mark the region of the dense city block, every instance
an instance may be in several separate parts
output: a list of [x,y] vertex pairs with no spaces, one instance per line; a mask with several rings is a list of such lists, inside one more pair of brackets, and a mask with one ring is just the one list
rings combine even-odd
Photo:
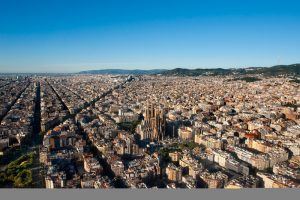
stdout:
[[300,86],[295,77],[283,76],[264,77],[257,75],[203,75],[199,76],[153,75],[99,75],[77,74],[55,76],[13,75],[0,77],[0,180],[0,187],[91,188],[222,188],[230,189],[239,188],[300,188]]

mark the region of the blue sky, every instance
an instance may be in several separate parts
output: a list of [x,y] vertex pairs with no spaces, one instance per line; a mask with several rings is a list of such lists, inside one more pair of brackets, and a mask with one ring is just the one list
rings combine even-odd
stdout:
[[105,0],[92,1],[34,0],[0,0],[0,72],[75,72],[90,69],[117,68],[136,69],[173,68],[177,67],[196,68],[262,66],[270,66],[278,64],[300,63],[300,2],[288,0],[282,1],[246,0],[242,1],[190,0],[179,1],[173,0]]

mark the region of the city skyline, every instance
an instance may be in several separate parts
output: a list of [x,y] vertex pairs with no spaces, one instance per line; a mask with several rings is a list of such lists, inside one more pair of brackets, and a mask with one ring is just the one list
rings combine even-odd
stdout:
[[283,64],[300,63],[298,49],[300,42],[299,35],[300,29],[297,25],[300,19],[299,8],[300,4],[295,1],[287,1],[283,3],[279,1],[254,1],[248,2],[230,1],[207,2],[191,1],[186,2],[174,1],[131,1],[130,3],[122,1],[91,1],[87,3],[80,1],[45,1],[41,2],[35,1],[18,2],[14,1],[3,1],[0,10],[0,73],[23,72],[74,72],[112,68],[131,69],[170,69],[179,67],[188,68],[207,68],[262,67]]

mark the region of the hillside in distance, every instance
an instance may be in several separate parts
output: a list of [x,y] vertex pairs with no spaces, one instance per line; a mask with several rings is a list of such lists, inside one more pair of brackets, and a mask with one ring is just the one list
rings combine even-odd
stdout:
[[78,73],[81,74],[105,74],[122,75],[128,74],[135,75],[142,75],[153,74],[157,74],[162,72],[166,70],[162,69],[160,69],[144,70],[136,69],[134,70],[118,69],[103,69],[99,70],[92,70],[82,71]]
[[265,76],[289,75],[291,75],[300,76],[300,64],[293,64],[291,65],[280,65],[269,67],[261,67],[241,68],[237,68],[225,69],[221,68],[201,69],[202,68],[196,69],[190,69],[178,68],[161,72],[162,75],[173,76],[173,75],[178,76],[189,76],[210,75],[234,75],[240,74],[238,75],[257,74],[261,74]]

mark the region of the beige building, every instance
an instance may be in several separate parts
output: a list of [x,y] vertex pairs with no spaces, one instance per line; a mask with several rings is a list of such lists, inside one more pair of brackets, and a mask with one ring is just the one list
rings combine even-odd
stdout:
[[180,127],[178,130],[178,134],[179,138],[181,138],[183,140],[192,140],[194,137],[194,132],[192,128],[190,127]]
[[228,181],[228,176],[220,171],[215,173],[210,173],[207,171],[200,173],[200,178],[201,180],[207,188],[223,188],[224,186]]
[[173,162],[178,162],[180,160],[181,156],[182,156],[180,152],[176,151],[175,152],[171,152],[170,151],[169,156]]
[[182,169],[181,167],[177,167],[173,164],[171,163],[167,166],[166,171],[166,172],[168,179],[168,180],[176,182],[181,182],[182,180]]

